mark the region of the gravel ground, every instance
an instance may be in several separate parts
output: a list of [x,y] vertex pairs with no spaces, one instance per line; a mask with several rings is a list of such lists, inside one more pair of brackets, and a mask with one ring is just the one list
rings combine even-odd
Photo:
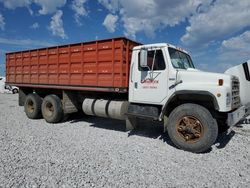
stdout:
[[250,183],[250,125],[242,125],[238,127],[234,127],[230,133],[224,133],[220,135],[218,140],[211,150],[206,153],[200,154],[195,154],[179,150],[173,147],[167,136],[163,136],[161,126],[154,126],[144,123],[138,130],[129,132],[124,131],[124,122],[92,117],[72,117],[68,121],[58,124],[48,124],[43,119],[39,120],[29,120],[25,115],[23,108],[18,106],[17,99],[18,95],[4,94],[0,94],[0,187],[185,187],[249,187]]

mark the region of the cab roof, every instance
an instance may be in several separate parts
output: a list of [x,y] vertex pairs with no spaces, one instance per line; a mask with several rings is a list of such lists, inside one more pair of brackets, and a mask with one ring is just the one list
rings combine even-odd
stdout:
[[170,47],[178,50],[183,52],[187,54],[190,54],[185,50],[183,49],[168,43],[153,43],[155,44],[150,44],[142,45],[134,47],[135,50],[140,50],[144,48],[157,48]]

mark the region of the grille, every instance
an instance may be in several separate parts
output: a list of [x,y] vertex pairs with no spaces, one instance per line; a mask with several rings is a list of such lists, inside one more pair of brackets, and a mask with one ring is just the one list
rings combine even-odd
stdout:
[[238,79],[235,77],[232,79],[232,107],[233,109],[239,107],[241,102],[240,99],[240,90],[239,92],[240,87],[239,89],[240,85],[238,84],[240,84]]

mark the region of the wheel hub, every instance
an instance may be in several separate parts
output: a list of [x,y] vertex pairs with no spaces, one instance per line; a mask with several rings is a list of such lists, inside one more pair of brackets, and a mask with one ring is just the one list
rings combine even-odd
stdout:
[[203,135],[204,129],[202,124],[196,117],[190,116],[184,116],[177,122],[176,126],[178,134],[181,137],[187,142],[196,142],[203,137]]
[[54,109],[53,105],[49,102],[47,102],[45,106],[46,110],[45,112],[48,117],[49,115],[49,117],[53,115],[54,111]]
[[34,111],[34,104],[32,100],[29,100],[28,102],[27,109],[29,113],[33,113]]

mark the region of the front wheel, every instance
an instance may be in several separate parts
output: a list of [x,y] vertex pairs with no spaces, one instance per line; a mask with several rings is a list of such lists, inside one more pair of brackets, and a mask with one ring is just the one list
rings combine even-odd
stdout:
[[218,126],[216,121],[208,110],[202,106],[195,104],[187,103],[176,107],[170,115],[168,121],[167,130],[170,138],[175,145],[179,148],[184,150],[193,152],[198,153],[203,152],[209,149],[213,145],[217,138],[218,134]]

